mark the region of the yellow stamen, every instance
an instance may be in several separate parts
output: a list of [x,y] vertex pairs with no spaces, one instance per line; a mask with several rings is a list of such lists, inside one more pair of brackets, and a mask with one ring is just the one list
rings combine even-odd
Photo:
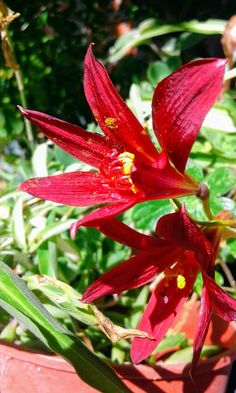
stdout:
[[177,286],[180,290],[181,289],[185,288],[186,284],[186,281],[184,276],[180,274],[178,274],[177,277]]
[[122,174],[126,175],[130,175],[131,174],[131,170],[134,162],[135,156],[134,154],[127,152],[122,152],[118,157],[122,164]]
[[135,155],[131,153],[127,152],[122,152],[118,157],[122,165],[121,172],[122,170],[122,174],[128,176],[127,183],[128,181],[131,185],[131,189],[135,194],[139,192],[139,189],[134,185],[132,180],[131,177],[132,167],[134,163]]

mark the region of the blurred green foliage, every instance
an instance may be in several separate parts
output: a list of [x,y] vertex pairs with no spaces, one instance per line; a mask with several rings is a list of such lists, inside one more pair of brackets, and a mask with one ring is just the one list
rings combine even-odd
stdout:
[[[178,1],[174,2],[138,1],[121,1],[119,7],[115,5],[117,1],[73,0],[35,1],[25,4],[18,0],[8,0],[7,5],[16,12],[20,12],[21,16],[10,25],[9,32],[14,46],[17,59],[21,68],[29,107],[40,110],[79,124],[85,127],[87,122],[93,120],[83,93],[82,77],[83,61],[86,50],[90,42],[96,42],[95,52],[99,58],[106,58],[110,47],[117,37],[120,23],[125,22],[134,27],[144,20],[154,17],[161,23],[173,23],[195,19],[204,20],[210,18],[216,18],[227,19],[234,11],[234,7],[231,1]],[[1,90],[0,119],[0,133],[1,145],[13,137],[23,133],[23,123],[19,114],[16,109],[16,105],[20,103],[19,93],[11,70],[4,67],[3,57],[0,55],[0,86]],[[120,87],[123,94],[127,97],[130,84],[137,77],[144,78],[148,64],[159,59],[163,55],[148,47],[142,47],[135,56],[129,56],[121,60],[119,64],[109,68],[114,82]],[[201,37],[197,35],[194,39],[194,48],[192,42],[187,44],[187,37],[181,37],[183,62],[195,56],[213,56],[218,54],[220,50],[219,39],[215,37]],[[165,35],[153,41],[162,48],[169,38]],[[180,36],[173,33],[171,37]]]

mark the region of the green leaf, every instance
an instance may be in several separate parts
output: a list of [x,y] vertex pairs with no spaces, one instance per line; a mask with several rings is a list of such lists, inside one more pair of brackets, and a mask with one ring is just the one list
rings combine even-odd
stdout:
[[206,220],[206,216],[203,210],[202,203],[199,199],[194,196],[189,196],[191,197],[187,197],[181,198],[181,202],[184,202],[186,206],[188,213],[198,220],[202,221]]
[[143,107],[143,102],[141,98],[141,95],[140,86],[137,86],[139,85],[133,83],[130,88],[129,97],[130,98],[126,101],[129,107],[133,112],[142,125],[146,121],[144,120]]
[[201,134],[205,136],[205,137],[211,144],[213,146],[214,152],[217,156],[222,157],[228,160],[235,162],[236,154],[236,143],[235,126],[234,129],[234,133],[228,133],[218,132],[215,128],[214,130],[204,127],[201,130]]
[[0,339],[5,341],[11,343],[15,340],[16,336],[16,331],[18,324],[18,323],[14,317],[3,329],[0,334]]
[[228,210],[233,212],[234,215],[236,212],[236,206],[235,201],[232,200],[232,199],[224,197],[216,196],[213,194],[214,195],[210,195],[210,204],[213,215],[215,215],[222,210]]
[[206,182],[211,192],[211,194],[218,195],[223,195],[229,192],[236,184],[236,174],[234,170],[232,168],[228,167],[219,167],[214,169],[212,173],[206,177]]
[[47,275],[53,278],[57,278],[57,251],[56,244],[52,242],[49,241],[47,245],[49,249],[43,249],[39,248],[37,254],[37,260],[40,273],[43,274]]
[[182,50],[180,51],[186,50],[194,46],[200,42],[204,38],[203,35],[194,33],[187,32],[183,32],[185,33],[182,33],[177,41],[176,47],[178,48],[176,49]]
[[177,333],[174,335],[166,336],[160,343],[157,347],[153,352],[152,355],[168,349],[178,346],[186,346],[188,341],[186,339],[184,334],[182,333]]
[[74,220],[70,219],[67,220],[61,223],[61,221],[53,222],[50,224],[44,229],[40,231],[36,234],[35,238],[31,238],[30,244],[29,247],[29,252],[33,252],[37,250],[37,249],[43,242],[56,235],[60,234],[65,231],[67,231],[70,227]]
[[22,323],[47,346],[54,352],[65,358],[68,362],[72,364],[81,379],[95,388],[105,393],[113,393],[130,392],[120,380],[108,365],[99,359],[92,353],[77,339],[55,319],[49,313],[41,304],[35,295],[28,289],[26,285],[18,276],[14,274],[8,266],[0,262],[0,306],[10,314],[18,319]]
[[146,306],[147,302],[150,292],[148,286],[144,286],[141,290],[139,294],[135,300],[131,303],[131,311],[130,316],[128,319],[129,324],[128,325],[129,328],[137,328],[139,321],[140,323],[141,316]]
[[221,274],[217,271],[215,271],[215,282],[220,286],[224,285],[224,279],[222,275],[223,274]]
[[201,273],[198,273],[197,277],[195,281],[193,289],[195,293],[196,292],[200,298],[201,296],[202,289],[203,283],[203,281]]
[[45,276],[34,275],[25,277],[28,287],[32,290],[40,291],[43,294],[52,302],[56,305],[62,310],[83,323],[89,325],[95,325],[97,321],[93,311],[90,305],[82,303],[80,300],[83,296],[75,290],[70,286],[61,281]]
[[226,25],[226,21],[222,20],[212,20],[210,19],[204,22],[201,22],[193,20],[188,22],[183,22],[178,24],[166,25],[168,24],[162,25],[154,19],[150,19],[143,22],[136,28],[132,30],[128,33],[122,36],[116,41],[114,45],[110,50],[110,55],[108,58],[108,62],[116,62],[122,58],[127,52],[131,48],[137,46],[141,44],[145,44],[152,38],[166,34],[176,32],[181,32],[185,31],[190,32],[201,34],[222,34]]
[[12,228],[13,236],[15,240],[18,247],[24,251],[26,251],[27,246],[26,243],[25,231],[23,213],[23,195],[21,194],[17,200],[14,206],[12,214]]
[[56,240],[57,248],[68,258],[73,262],[78,263],[78,262],[80,259],[80,251],[74,242],[70,239],[59,237]]
[[125,360],[125,355],[126,357],[125,351],[121,349],[118,345],[114,344],[111,350],[111,360],[116,363],[121,364],[123,364]]
[[32,165],[35,178],[36,177],[44,177],[48,176],[47,165],[47,155],[48,147],[47,143],[43,143],[43,144],[38,145],[35,150],[32,157]]
[[154,87],[163,79],[168,76],[171,72],[171,70],[166,63],[160,61],[156,61],[149,64],[147,71],[147,77]]
[[173,210],[170,204],[169,200],[159,200],[157,201],[150,201],[139,204],[135,206],[132,210],[131,217],[134,222],[137,229],[154,230],[156,222],[160,217],[173,211]]
[[[167,360],[165,360],[164,364],[171,364],[186,363],[190,363],[192,360],[193,353],[193,349],[192,347],[188,347],[177,351],[169,356]],[[215,345],[204,345],[202,350],[201,353],[201,357],[209,357],[213,356],[217,354],[222,350],[219,346]]]
[[66,167],[77,162],[78,162],[78,160],[64,151],[57,146],[55,146],[55,155],[57,160]]
[[192,166],[188,166],[187,169],[187,173],[191,176],[196,180],[200,182],[202,182],[204,179],[203,170],[199,166],[193,165]]

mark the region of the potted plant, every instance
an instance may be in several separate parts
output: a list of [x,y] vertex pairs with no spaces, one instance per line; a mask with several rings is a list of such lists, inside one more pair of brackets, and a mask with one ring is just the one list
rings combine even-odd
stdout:
[[[177,392],[193,389],[193,383],[189,374],[189,362],[191,358],[192,347],[180,348],[192,341],[198,311],[200,304],[196,299],[191,299],[186,305],[183,312],[184,316],[180,315],[173,329],[175,333],[172,332],[164,342],[152,359],[152,364],[145,364],[134,366],[130,364],[113,364],[113,368],[127,387],[134,392],[154,392],[161,391],[168,393],[172,388]],[[34,351],[16,346],[2,344],[0,348],[1,382],[3,392],[19,392],[23,389],[28,393],[33,386],[35,393],[42,391],[49,393],[53,385],[55,389],[59,389],[62,393],[66,392],[71,393],[77,390],[86,393],[97,391],[80,379],[73,368],[60,357]],[[234,324],[222,324],[222,320],[214,316],[212,319],[206,341],[206,345],[204,350],[205,360],[201,360],[197,368],[195,376],[198,382],[198,392],[225,391],[233,361],[236,357],[235,351],[236,341],[236,330]],[[169,346],[169,350],[164,350],[164,346]],[[181,320],[181,333],[178,326]],[[191,312],[191,318],[188,317]]]
[[[212,169],[209,165],[199,164],[206,144],[215,147],[208,127],[202,128],[202,143],[197,146],[195,164],[186,166],[190,151],[206,115],[221,92],[226,61],[222,59],[198,60],[183,66],[159,83],[153,95],[153,126],[162,150],[153,144],[146,129],[138,121],[116,92],[103,66],[93,55],[89,46],[85,61],[85,94],[97,121],[106,136],[94,131],[94,124],[90,132],[40,112],[20,107],[21,114],[58,146],[52,150],[46,141],[33,150],[32,167],[28,160],[22,161],[18,172],[14,169],[9,177],[11,182],[9,188],[1,198],[2,243],[1,248],[3,261],[0,266],[0,304],[3,310],[1,338],[9,343],[27,345],[32,351],[22,353],[21,349],[4,344],[0,352],[3,388],[7,392],[31,388],[49,391],[60,381],[58,389],[68,391],[136,392],[175,389],[191,389],[203,372],[201,391],[213,391],[212,380],[224,392],[226,377],[235,354],[235,325],[229,321],[235,320],[236,313],[235,288],[232,276],[225,262],[233,259],[235,251],[234,187],[235,175],[232,164],[220,166],[214,149],[209,149],[208,160],[214,158],[218,164]],[[72,368],[60,358],[41,354],[47,347],[71,363],[84,382],[80,382]],[[191,319],[188,314],[189,306],[187,300],[195,291],[201,300],[201,306],[190,301]],[[148,364],[131,366],[127,339],[132,338],[131,359],[136,364],[148,358]],[[12,189],[20,174],[24,181],[18,188],[34,198]],[[142,103],[144,91],[141,83],[136,90]],[[221,110],[226,112],[232,101],[227,97]],[[143,107],[146,117],[151,105],[146,101]],[[215,276],[215,263],[222,269]],[[114,217],[123,212],[122,222]],[[210,357],[198,363],[202,349],[202,357]],[[111,360],[116,373],[107,365]],[[189,318],[197,328],[188,326]],[[222,328],[220,333],[216,333],[215,326]],[[91,206],[104,205],[91,211]],[[191,343],[193,347],[192,367],[191,362]],[[222,325],[216,315],[226,322]],[[215,341],[209,341],[209,332]],[[228,279],[230,288],[224,284]]]

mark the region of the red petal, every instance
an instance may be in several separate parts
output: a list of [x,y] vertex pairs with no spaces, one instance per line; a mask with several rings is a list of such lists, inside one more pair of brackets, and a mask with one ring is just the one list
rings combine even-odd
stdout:
[[85,131],[81,128],[73,124],[66,122],[43,113],[31,110],[26,110],[19,106],[19,108],[24,117],[25,117],[38,127],[46,136],[62,149],[71,155],[86,163],[95,167],[98,167],[101,162],[111,151],[113,147],[105,138],[104,136],[98,134]]
[[206,255],[208,259],[211,251],[211,245],[204,236],[203,232],[197,226],[194,222],[192,222],[187,213],[184,204],[179,208],[181,209],[174,213],[168,214],[160,218],[157,224],[156,233],[161,237],[177,244],[185,249],[194,251],[198,254],[199,253]]
[[132,174],[132,178],[135,185],[146,194],[148,200],[152,199],[175,198],[182,196],[187,196],[196,194],[198,189],[198,183],[197,183],[189,177],[183,175],[171,166],[167,159],[166,155],[162,153],[154,164],[148,168],[136,166],[138,168],[134,167]]
[[203,274],[204,283],[207,289],[209,297],[213,305],[215,311],[220,317],[226,321],[231,321],[236,320],[236,299],[235,299],[228,295],[229,294],[222,289],[222,288],[217,285],[213,279],[208,276],[203,272],[202,274]]
[[174,262],[179,253],[179,250],[167,248],[154,249],[140,253],[139,255],[132,257],[128,260],[118,265],[114,268],[104,274],[89,287],[88,287],[83,296],[82,300],[85,302],[90,302],[102,296],[109,294],[119,293],[125,290],[135,288],[144,285],[151,280],[158,273],[164,270],[168,266]]
[[136,201],[138,200],[129,198],[128,200],[124,198],[124,202],[102,207],[102,208],[96,210],[84,217],[78,221],[74,222],[71,226],[71,230],[70,232],[72,240],[74,238],[79,227],[83,225],[84,226],[88,226],[95,227],[99,225],[103,222],[121,213],[130,208],[138,202]]
[[214,278],[215,266],[215,260],[217,255],[222,234],[222,228],[218,227],[214,228],[205,228],[204,233],[204,234],[208,240],[211,245],[211,250],[210,254],[208,258],[204,258],[204,257],[200,252],[198,255],[198,259],[203,269],[210,277]]
[[122,193],[117,192],[114,188],[109,186],[98,172],[72,172],[69,173],[41,178],[36,178],[28,180],[20,185],[19,189],[39,198],[71,206],[87,206],[96,205],[104,203],[110,203],[118,201],[127,200],[127,196],[125,200],[125,193],[122,197]]
[[108,137],[120,148],[131,152],[143,158],[147,158],[153,162],[158,156],[158,153],[151,141],[148,135],[136,118],[121,98],[111,81],[103,65],[93,56],[91,47],[90,45],[85,58],[84,85],[85,93],[87,100],[94,115],[101,128]]
[[101,224],[97,226],[97,229],[104,233],[108,237],[120,243],[136,249],[147,249],[150,247],[158,247],[167,246],[168,242],[154,237],[149,235],[142,234],[131,228],[122,222],[114,218],[109,220],[108,220]]
[[180,172],[184,172],[186,164],[192,145],[196,138],[203,121],[207,113],[210,109],[221,91],[226,60],[222,59],[206,59],[191,62],[183,66],[159,83],[155,91],[152,104],[153,112],[153,126],[158,140],[161,146],[175,166]]
[[138,327],[138,329],[146,332],[151,336],[155,338],[154,340],[143,338],[135,338],[131,348],[131,357],[133,362],[137,364],[150,355],[163,338],[173,323],[177,315],[190,293],[196,276],[195,274],[193,278],[189,277],[186,281],[186,287],[180,290],[177,286],[176,277],[166,280],[165,278],[159,283],[152,295]]
[[207,291],[205,287],[203,287],[201,299],[201,306],[200,310],[196,329],[195,334],[193,348],[193,358],[191,368],[191,372],[193,373],[197,365],[201,352],[207,333],[212,313],[212,307]]

